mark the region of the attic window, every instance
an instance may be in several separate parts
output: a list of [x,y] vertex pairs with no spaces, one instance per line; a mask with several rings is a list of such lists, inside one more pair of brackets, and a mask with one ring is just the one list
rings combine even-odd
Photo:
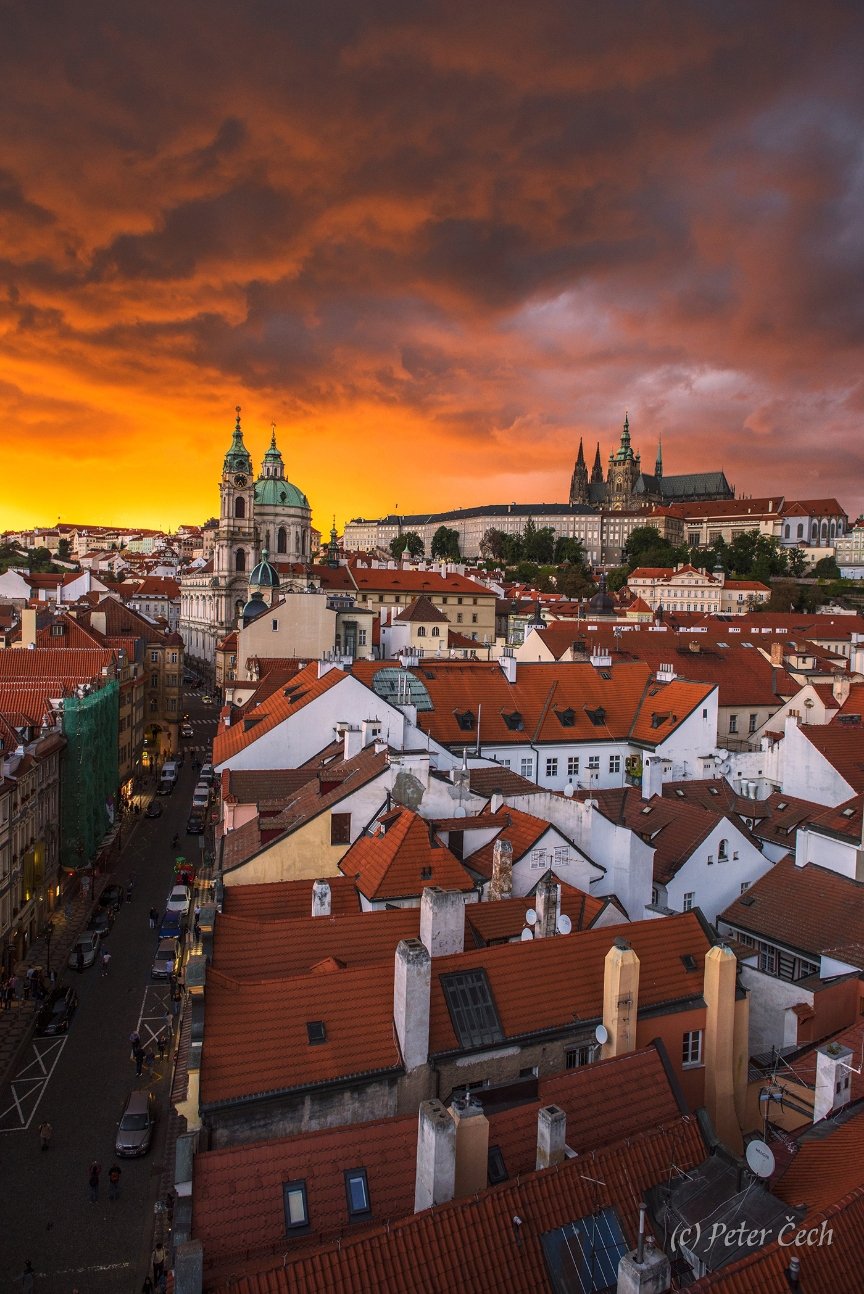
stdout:
[[681,961],[685,969],[689,972],[695,971],[697,968],[697,963],[695,957],[691,954],[686,954],[681,956]]
[[586,713],[591,723],[595,726],[604,726],[606,719],[606,712],[603,707],[599,707],[592,709],[586,707]]
[[475,1048],[498,1043],[504,1040],[504,1034],[492,996],[485,969],[479,968],[441,976],[440,981],[454,1030],[461,1048]]
[[604,670],[600,670],[599,673],[600,677],[606,680],[611,680],[612,676],[610,671]]
[[509,730],[516,731],[522,731],[524,726],[522,713],[515,711],[511,713],[503,713],[502,717]]
[[855,813],[855,809],[850,807],[842,810],[842,815],[850,819]]
[[714,796],[718,796],[719,792],[717,788],[713,787],[709,787],[709,793]]
[[743,906],[750,907],[756,902],[756,896],[751,894],[746,894],[740,897],[739,901]]
[[487,1159],[487,1181],[490,1186],[498,1184],[506,1180],[508,1175],[500,1146],[489,1147]]
[[433,870],[431,866],[425,866],[420,869],[420,876],[421,880],[426,880],[431,879],[433,874]]
[[369,1214],[371,1209],[368,1187],[367,1176],[365,1168],[359,1168],[354,1170],[346,1170],[345,1175],[345,1182],[348,1213],[351,1218]]
[[424,670],[423,673],[425,678],[432,680],[434,680],[436,676],[434,672],[429,670]]
[[575,722],[575,714],[573,709],[569,707],[561,711],[556,711],[556,715],[562,727],[573,727]]
[[779,811],[785,810],[788,806],[787,802],[782,801],[777,804],[776,808]]
[[460,729],[464,731],[472,731],[475,726],[475,716],[473,711],[467,710],[463,712],[458,711],[454,712],[457,723]]
[[675,793],[678,798],[685,798],[685,791],[679,788],[675,788]]
[[64,636],[66,632],[66,625],[63,623],[53,623],[50,628],[50,636]]
[[283,1184],[283,1195],[286,1230],[298,1229],[308,1227],[309,1222],[307,1197],[305,1180],[299,1180]]
[[326,1027],[324,1021],[313,1021],[306,1024],[309,1045],[317,1045],[326,1042]]
[[641,810],[642,815],[647,815],[653,812],[653,805],[648,805]]
[[652,712],[651,719],[651,725],[652,729],[658,729],[663,723],[667,721],[670,717],[668,712],[664,713]]

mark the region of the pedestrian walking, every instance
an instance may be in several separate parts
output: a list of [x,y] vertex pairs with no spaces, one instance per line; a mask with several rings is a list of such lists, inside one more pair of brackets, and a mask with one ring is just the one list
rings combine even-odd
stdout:
[[160,1240],[154,1248],[152,1255],[153,1280],[157,1287],[165,1269],[166,1257],[166,1252],[163,1244]]
[[172,989],[171,1006],[172,1014],[175,1018],[179,1016],[182,997],[181,991],[179,985],[175,984],[173,991]]
[[88,1183],[90,1191],[90,1201],[94,1203],[98,1201],[99,1195],[99,1184],[101,1169],[101,1164],[97,1161],[93,1161],[90,1166],[89,1170]]
[[149,922],[151,930],[156,928],[159,914],[157,910],[152,906],[149,912]]
[[141,1076],[145,1055],[144,1049],[139,1044],[134,1051],[134,1055],[136,1066],[136,1075]]
[[157,1044],[160,1062],[164,1061],[164,1056],[167,1045],[167,1039],[166,1030],[161,1030],[157,1038]]
[[129,1042],[133,1060],[134,1058],[136,1050],[140,1045],[140,1035],[136,1028],[129,1034]]
[[28,1258],[25,1262],[24,1268],[19,1278],[19,1281],[23,1294],[32,1294],[35,1288],[35,1273],[31,1262]]
[[46,1120],[39,1126],[40,1148],[43,1151],[49,1151],[51,1141],[53,1134],[53,1128],[50,1122]]
[[10,977],[5,983],[3,987],[3,1006],[5,1010],[11,1009],[11,1005],[14,994],[14,980]]
[[109,1200],[116,1201],[119,1197],[119,1188],[121,1173],[119,1166],[115,1163],[111,1167],[108,1174],[109,1182]]
[[111,959],[111,953],[107,949],[102,953],[101,962],[101,973],[102,977],[106,977],[109,975]]

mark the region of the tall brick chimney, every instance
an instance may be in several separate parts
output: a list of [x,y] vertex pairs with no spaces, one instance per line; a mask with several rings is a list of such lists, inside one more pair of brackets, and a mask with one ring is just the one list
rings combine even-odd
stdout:
[[422,1101],[419,1109],[414,1208],[415,1213],[438,1204],[449,1202],[454,1196],[456,1174],[456,1126],[449,1112],[439,1100]]
[[395,955],[394,994],[394,1023],[405,1068],[408,1072],[425,1064],[428,1058],[431,980],[431,959],[428,951],[420,939],[400,940]]
[[608,1034],[607,1040],[602,1046],[601,1058],[606,1058],[627,1053],[635,1050],[639,993],[639,978],[640,964],[634,950],[619,936],[606,956],[604,966],[603,1024]]
[[535,893],[535,907],[537,914],[537,919],[534,929],[534,939],[553,937],[556,933],[557,923],[559,912],[560,888],[551,873],[547,873],[537,885]]
[[535,1169],[539,1170],[563,1162],[565,1155],[567,1115],[563,1108],[554,1105],[540,1107],[538,1112],[537,1129],[537,1143]]
[[481,1105],[468,1094],[452,1101],[450,1113],[454,1123],[456,1133],[455,1142],[456,1163],[455,1184],[455,1198],[462,1198],[487,1189],[488,1178],[489,1123]]
[[464,952],[465,904],[463,896],[459,891],[448,891],[436,886],[428,886],[423,889],[420,908],[420,938],[431,957]]
[[512,845],[510,841],[500,837],[494,842],[493,852],[492,874],[489,895],[491,901],[512,898],[512,874],[513,870],[512,853]]

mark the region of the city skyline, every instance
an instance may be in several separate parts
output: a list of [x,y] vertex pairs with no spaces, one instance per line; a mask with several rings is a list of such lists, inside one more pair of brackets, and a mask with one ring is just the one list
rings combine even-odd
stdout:
[[864,507],[861,367],[862,29],[860,9],[847,3],[728,5],[682,11],[667,4],[602,10],[556,3],[412,9],[383,0],[360,11],[336,0],[308,13],[211,5],[135,10],[124,0],[89,23],[73,8],[20,11],[5,47],[0,209],[4,238],[0,347],[6,454],[0,529],[52,524],[55,520],[168,529],[215,514],[219,471],[238,404],[257,471],[274,422],[287,476],[308,495],[317,527],[390,512],[416,513],[512,501],[564,502],[580,437],[606,459],[629,409],[634,446],[652,464],[660,436],[669,473],[722,467],[739,493],[837,498],[853,518]]

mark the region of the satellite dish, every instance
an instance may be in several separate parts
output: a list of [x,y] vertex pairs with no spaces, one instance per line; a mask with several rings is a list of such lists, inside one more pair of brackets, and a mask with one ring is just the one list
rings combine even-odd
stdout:
[[598,1044],[605,1044],[609,1038],[608,1029],[601,1023],[597,1025],[595,1032],[595,1039]]
[[528,927],[524,927],[521,933],[521,939],[523,942],[533,940],[533,931]]
[[568,782],[563,789],[563,795],[568,798],[572,798],[574,794],[574,788],[572,782]]
[[775,1170],[775,1157],[769,1146],[763,1140],[754,1140],[747,1145],[745,1158],[748,1166],[755,1175],[761,1178],[769,1178]]
[[460,805],[456,807],[454,815],[457,818],[463,818],[467,816],[465,806]]
[[567,914],[562,913],[559,916],[556,923],[556,927],[557,933],[564,935],[569,934],[572,929],[572,922],[570,918]]
[[525,914],[525,921],[529,927],[536,924],[537,918],[537,914],[535,909],[529,908]]

